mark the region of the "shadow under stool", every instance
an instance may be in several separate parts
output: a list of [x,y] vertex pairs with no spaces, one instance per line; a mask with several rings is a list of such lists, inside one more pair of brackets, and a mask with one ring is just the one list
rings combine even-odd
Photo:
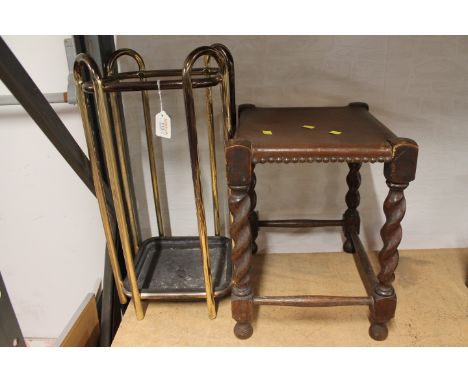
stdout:
[[[229,207],[232,217],[230,232],[234,245],[232,252],[233,269],[232,315],[236,322],[234,333],[239,339],[247,339],[254,333],[251,323],[254,305],[273,305],[310,307],[368,305],[371,313],[369,335],[376,340],[383,340],[388,336],[387,322],[394,317],[396,306],[396,295],[392,284],[398,261],[398,246],[402,237],[401,222],[404,216],[406,207],[403,191],[415,177],[418,152],[418,146],[413,140],[398,137],[369,113],[368,104],[356,102],[343,107],[259,108],[253,105],[240,105],[238,127],[225,152],[226,158],[228,186],[230,190]],[[320,227],[325,226],[341,226],[346,239],[343,246],[344,251],[354,254],[368,296],[361,297],[335,296],[255,296],[251,285],[250,270],[252,253],[256,251],[255,241],[260,227]],[[255,176],[254,169],[257,164],[292,163],[313,163],[346,162],[350,169],[346,179],[349,189],[345,197],[347,208],[341,220],[280,220],[260,221],[256,211]],[[389,190],[383,206],[386,220],[381,230],[383,246],[378,255],[381,270],[375,274],[359,236],[360,222],[358,208],[360,200],[359,189],[361,179],[359,171],[362,163],[384,163],[384,174]]]

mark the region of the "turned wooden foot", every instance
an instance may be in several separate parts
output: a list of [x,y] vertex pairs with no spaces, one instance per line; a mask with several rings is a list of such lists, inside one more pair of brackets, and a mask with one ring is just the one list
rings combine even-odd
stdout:
[[251,322],[237,322],[234,328],[234,333],[236,337],[242,340],[247,339],[251,337],[253,333],[253,329],[251,324],[249,323]]
[[369,333],[370,337],[377,341],[382,341],[386,339],[388,335],[388,329],[386,324],[372,323],[369,329]]
[[373,294],[373,298],[374,302],[370,309],[371,309],[371,318],[370,316],[371,325],[369,330],[369,334],[374,340],[381,341],[386,339],[388,335],[387,322],[394,317],[397,303],[396,295],[393,291],[393,294],[388,296],[383,296],[379,295],[376,288]]
[[349,253],[354,253],[355,251],[354,245],[353,244],[351,240],[352,239],[347,238],[346,239],[343,245],[343,251]]
[[361,167],[361,163],[348,163],[349,172],[346,178],[347,184],[349,189],[345,198],[348,209],[346,211],[343,216],[344,223],[343,228],[343,232],[345,236],[345,241],[343,245],[343,250],[348,253],[354,253],[355,249],[351,239],[350,234],[352,231],[359,233],[360,227],[360,217],[357,208],[359,206],[360,200],[359,188],[361,183],[361,177],[359,171]]

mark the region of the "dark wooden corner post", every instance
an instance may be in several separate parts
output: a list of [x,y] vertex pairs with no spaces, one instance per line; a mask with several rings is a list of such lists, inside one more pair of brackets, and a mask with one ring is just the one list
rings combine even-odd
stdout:
[[400,224],[405,214],[406,208],[406,203],[404,195],[404,190],[415,177],[418,152],[418,146],[413,140],[404,138],[396,138],[390,141],[392,145],[392,161],[385,164],[384,173],[389,190],[388,194],[384,202],[384,211],[386,220],[381,230],[381,236],[384,244],[378,256],[381,269],[377,277],[378,281],[374,291],[374,304],[371,310],[371,322],[370,333],[371,337],[377,340],[383,340],[388,336],[387,322],[394,317],[396,306],[396,295],[392,283],[394,279],[394,273],[399,261],[398,247],[402,238],[402,229]]
[[[259,212],[255,211],[257,200],[257,196],[255,191],[256,181],[255,168],[255,164],[252,160],[251,178],[251,182],[249,192],[251,206],[250,207],[250,212],[249,219],[251,228],[252,240],[252,254],[257,253],[258,248],[256,242],[258,236],[259,226],[259,218],[258,213]],[[241,113],[249,109],[254,109],[257,107],[252,104],[243,104],[239,106],[239,118]]]
[[251,207],[250,195],[251,191],[252,173],[251,147],[249,143],[244,141],[231,140],[226,150],[227,180],[230,193],[229,198],[229,207],[232,219],[230,231],[232,242],[233,283],[231,300],[232,308],[232,315],[236,322],[234,333],[239,339],[247,339],[252,335],[253,329],[250,322],[252,318],[253,308],[253,294],[250,282],[250,271],[252,251],[252,236],[250,223]]
[[348,163],[349,168],[349,172],[346,178],[347,184],[349,189],[345,198],[348,209],[346,211],[343,216],[343,231],[346,239],[343,246],[343,251],[350,253],[354,253],[355,249],[351,237],[352,232],[359,234],[360,228],[360,217],[357,208],[359,206],[360,200],[359,188],[361,183],[361,177],[360,173],[361,163]]

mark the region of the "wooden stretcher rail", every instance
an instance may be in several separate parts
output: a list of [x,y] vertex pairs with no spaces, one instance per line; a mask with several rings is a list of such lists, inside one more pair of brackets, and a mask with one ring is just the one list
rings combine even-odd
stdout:
[[253,303],[257,305],[295,306],[300,307],[320,307],[343,306],[368,305],[372,305],[372,298],[367,296],[365,297],[339,296],[327,296],[305,295],[303,296],[254,296]]
[[321,220],[299,219],[291,219],[289,220],[260,220],[258,223],[259,227],[267,227],[298,228],[303,228],[324,227],[339,226],[343,226],[343,220]]

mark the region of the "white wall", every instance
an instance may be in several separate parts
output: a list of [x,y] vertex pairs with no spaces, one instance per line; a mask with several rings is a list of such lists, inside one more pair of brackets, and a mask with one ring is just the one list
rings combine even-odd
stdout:
[[[400,248],[468,247],[467,223],[468,209],[467,187],[468,180],[466,143],[468,139],[468,38],[454,36],[436,37],[373,36],[365,37],[343,36],[233,36],[229,37],[199,36],[118,36],[118,47],[131,47],[142,54],[149,68],[181,68],[186,55],[197,46],[219,42],[228,46],[233,53],[236,69],[237,104],[254,103],[260,106],[306,106],[345,105],[352,101],[364,101],[370,104],[371,112],[398,135],[415,139],[421,145],[416,179],[407,189],[407,213],[403,223],[404,236]],[[257,165],[258,208],[262,218],[339,218],[345,210],[347,164],[304,164],[300,165]],[[173,118],[173,139],[161,143],[171,221],[174,234],[195,234],[196,230],[182,93],[169,90],[164,96],[165,109]],[[313,230],[269,230],[274,233],[260,233],[259,243],[260,251],[281,252],[337,251],[342,247],[338,228],[321,228]],[[143,225],[147,234],[156,232],[155,215],[146,208],[146,199],[151,200],[148,170],[141,157],[147,155],[143,142],[141,107],[137,96],[127,96],[125,104],[127,112],[130,145]],[[382,204],[387,192],[381,164],[363,164],[361,194],[362,238],[371,248],[378,249],[381,244],[379,229],[383,222]],[[153,115],[159,111],[157,94],[152,92]],[[206,165],[207,147],[204,139],[201,150]],[[125,61],[123,68],[134,68],[133,64]],[[205,171],[204,180],[208,187],[209,172]],[[209,192],[205,198],[210,216]],[[198,105],[203,113],[203,102]],[[225,191],[222,195],[226,206]]]
[[[103,272],[105,244],[96,200],[93,196],[21,106],[0,106],[0,171],[2,182],[0,205],[0,268],[23,333],[27,337],[57,337],[86,294],[94,290],[97,280],[102,278]],[[3,36],[6,42],[43,92],[64,92],[67,88],[67,66],[63,40],[70,36]],[[64,104],[55,104],[54,109],[85,152],[86,146],[78,107]],[[0,81],[0,94],[10,94]]]

